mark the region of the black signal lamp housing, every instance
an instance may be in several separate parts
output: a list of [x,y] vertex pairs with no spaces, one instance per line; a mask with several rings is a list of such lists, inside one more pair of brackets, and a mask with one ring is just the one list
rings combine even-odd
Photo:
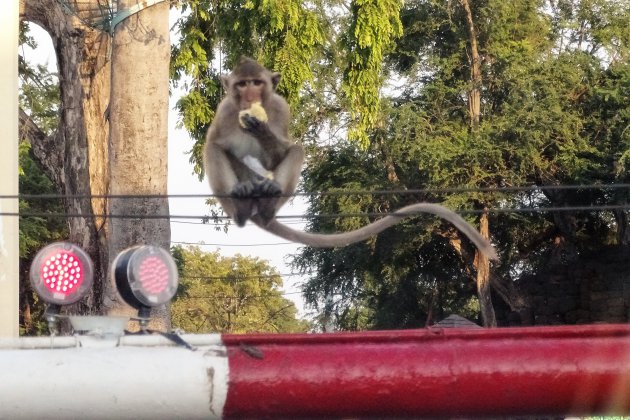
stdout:
[[158,306],[169,302],[176,293],[178,285],[178,274],[176,265],[169,252],[160,247],[151,245],[142,245],[129,248],[121,252],[114,260],[112,270],[113,281],[120,296],[127,304],[138,310],[140,318],[148,318],[152,307]]

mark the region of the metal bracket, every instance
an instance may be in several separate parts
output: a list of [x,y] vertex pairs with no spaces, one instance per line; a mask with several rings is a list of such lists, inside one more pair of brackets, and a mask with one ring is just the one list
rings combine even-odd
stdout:
[[144,0],[127,9],[119,11],[113,16],[109,24],[109,33],[113,37],[116,26],[129,17],[139,12],[144,9],[160,3],[167,0]]

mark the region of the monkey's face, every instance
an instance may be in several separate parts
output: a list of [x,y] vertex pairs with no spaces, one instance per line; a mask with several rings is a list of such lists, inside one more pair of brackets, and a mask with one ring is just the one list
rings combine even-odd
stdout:
[[261,78],[238,78],[234,84],[234,92],[235,92],[240,110],[249,109],[253,103],[259,102],[263,102],[267,94],[268,84]]

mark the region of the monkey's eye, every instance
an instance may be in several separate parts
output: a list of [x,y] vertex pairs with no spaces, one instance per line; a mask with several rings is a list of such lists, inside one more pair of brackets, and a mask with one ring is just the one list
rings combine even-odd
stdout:
[[261,86],[264,82],[262,80],[258,79],[255,79],[251,82],[253,82],[254,86]]
[[240,88],[246,87],[247,83],[247,81],[245,80],[241,80],[237,82],[236,81],[235,85]]

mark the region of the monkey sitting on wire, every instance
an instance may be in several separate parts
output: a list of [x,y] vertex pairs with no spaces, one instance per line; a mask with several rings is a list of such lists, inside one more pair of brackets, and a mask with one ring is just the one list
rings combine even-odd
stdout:
[[449,221],[472,241],[484,255],[491,259],[497,259],[497,254],[488,240],[456,213],[440,205],[423,202],[403,207],[392,214],[354,231],[336,234],[316,234],[295,230],[277,221],[275,217],[278,210],[296,190],[304,158],[303,148],[289,139],[288,128],[290,116],[288,103],[276,91],[281,75],[268,70],[253,59],[243,57],[228,76],[222,76],[222,81],[226,94],[219,105],[213,121],[206,135],[204,154],[204,166],[212,189],[226,213],[242,228],[249,219],[263,229],[282,238],[314,247],[339,247],[366,239],[397,223],[404,217],[417,213],[430,213]]

